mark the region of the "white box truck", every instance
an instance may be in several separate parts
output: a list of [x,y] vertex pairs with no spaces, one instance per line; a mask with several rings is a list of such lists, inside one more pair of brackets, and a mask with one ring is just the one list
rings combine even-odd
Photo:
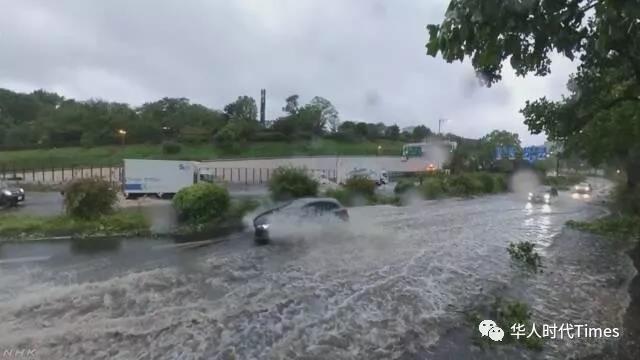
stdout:
[[147,195],[157,196],[161,198],[170,198],[181,189],[197,182],[199,171],[198,163],[189,161],[155,160],[133,159],[124,159],[124,176],[123,189],[124,195],[128,198],[135,198]]

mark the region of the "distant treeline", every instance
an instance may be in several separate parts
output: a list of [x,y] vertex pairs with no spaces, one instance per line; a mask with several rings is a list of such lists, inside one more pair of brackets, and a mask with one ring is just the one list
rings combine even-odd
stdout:
[[[293,139],[309,139],[313,137],[330,137],[338,140],[353,141],[382,139],[412,141],[418,141],[432,135],[431,129],[423,125],[412,127],[410,131],[401,131],[397,125],[348,121],[341,121],[335,107],[326,98],[314,97],[308,104],[298,105],[298,95],[289,96],[284,102],[283,116],[262,125],[258,120],[258,112],[255,99],[248,96],[241,96],[221,110],[211,109],[203,105],[191,103],[187,98],[164,98],[135,108],[127,104],[97,100],[80,101],[66,98],[58,94],[41,90],[26,94],[0,88],[0,148],[7,149],[40,148],[78,146],[88,147],[122,143],[133,144],[148,143],[153,144],[169,141],[185,143],[212,143],[222,147],[240,146],[244,141],[289,141]],[[463,139],[448,133],[447,138],[459,141]]]

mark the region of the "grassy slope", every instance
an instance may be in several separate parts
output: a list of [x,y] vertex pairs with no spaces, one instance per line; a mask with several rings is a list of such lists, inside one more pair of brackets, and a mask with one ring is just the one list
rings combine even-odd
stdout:
[[302,155],[376,155],[378,145],[382,145],[382,154],[389,155],[397,155],[401,153],[402,143],[387,141],[351,143],[323,139],[319,140],[292,142],[271,142],[249,143],[241,147],[236,151],[222,151],[209,144],[195,145],[183,145],[180,154],[167,155],[162,153],[160,145],[142,145],[110,146],[90,148],[65,148],[4,151],[0,151],[0,169],[3,165],[8,168],[40,168],[80,166],[101,166],[120,165],[123,158],[177,159],[184,160],[200,160],[220,158],[259,157],[268,157]]

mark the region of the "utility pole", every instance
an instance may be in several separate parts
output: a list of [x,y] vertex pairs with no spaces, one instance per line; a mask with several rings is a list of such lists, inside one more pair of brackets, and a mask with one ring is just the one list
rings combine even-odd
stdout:
[[265,113],[266,103],[266,89],[261,89],[261,93],[260,110],[260,122],[263,127],[267,126],[266,125]]

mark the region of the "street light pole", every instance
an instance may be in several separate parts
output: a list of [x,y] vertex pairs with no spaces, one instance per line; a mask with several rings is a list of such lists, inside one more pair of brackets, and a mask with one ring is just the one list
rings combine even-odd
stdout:
[[124,147],[125,143],[125,139],[127,132],[127,131],[123,129],[119,129],[117,133],[121,135],[121,143]]

